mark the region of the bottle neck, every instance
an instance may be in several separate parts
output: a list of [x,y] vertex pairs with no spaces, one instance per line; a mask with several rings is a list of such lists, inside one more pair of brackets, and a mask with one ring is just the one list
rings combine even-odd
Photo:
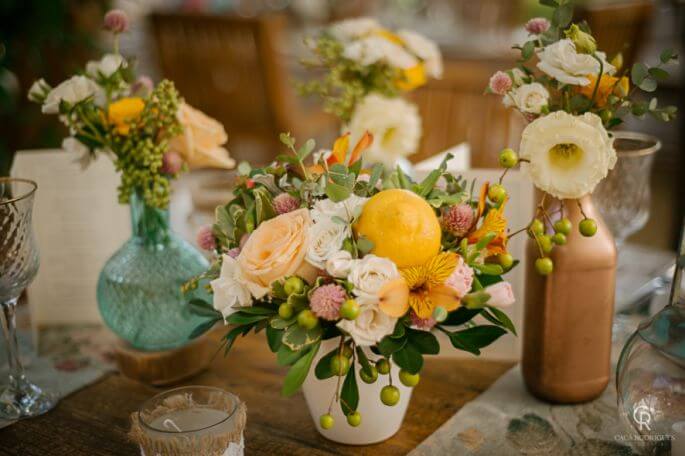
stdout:
[[168,242],[170,230],[169,225],[169,213],[168,209],[160,209],[146,204],[139,190],[131,194],[130,203],[130,208],[132,229],[133,237],[146,246],[157,246],[162,247]]

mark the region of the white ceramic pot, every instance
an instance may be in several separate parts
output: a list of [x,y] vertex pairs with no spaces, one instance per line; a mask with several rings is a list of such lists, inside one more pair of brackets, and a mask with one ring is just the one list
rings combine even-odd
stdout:
[[[358,410],[361,415],[362,421],[360,426],[354,428],[348,424],[339,403],[334,403],[331,413],[335,422],[333,428],[326,430],[322,429],[319,422],[320,415],[326,414],[337,385],[337,377],[319,381],[315,376],[314,369],[320,358],[327,354],[339,344],[339,338],[323,341],[302,388],[310,413],[318,431],[326,438],[339,443],[354,445],[366,445],[381,442],[391,437],[398,432],[402,424],[412,393],[412,389],[401,384],[398,377],[399,367],[393,363],[391,371],[393,384],[400,390],[400,401],[394,406],[385,406],[380,399],[381,388],[389,384],[388,375],[379,375],[376,383],[370,384],[363,382],[359,376],[359,365],[355,364],[360,400]],[[370,359],[379,358],[374,355],[369,355]]]

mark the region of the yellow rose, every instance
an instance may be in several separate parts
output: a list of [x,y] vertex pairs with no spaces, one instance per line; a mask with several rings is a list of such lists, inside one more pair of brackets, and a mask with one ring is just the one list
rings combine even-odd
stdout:
[[179,108],[177,116],[183,127],[184,132],[169,143],[169,150],[179,153],[188,164],[190,168],[212,167],[229,169],[235,167],[235,162],[229,155],[228,151],[220,146],[227,141],[228,137],[222,124],[184,102]]
[[304,260],[309,239],[308,229],[312,223],[308,210],[304,208],[280,215],[259,225],[246,242],[238,257],[238,261],[245,279],[258,287],[269,288],[273,282],[283,279],[288,276],[297,275],[312,283],[316,277],[317,270]]
[[[603,107],[607,104],[609,95],[613,94],[621,98],[627,96],[630,87],[628,78],[624,76],[620,78],[614,77],[606,74],[602,74],[595,98],[595,104],[599,107]],[[588,85],[578,87],[579,94],[580,93],[588,98],[592,98],[594,91],[597,79],[596,75],[591,74],[586,76],[590,82]]]
[[114,125],[118,133],[122,135],[128,135],[130,128],[130,124],[137,119],[145,108],[145,104],[142,98],[136,97],[131,97],[129,98],[124,98],[110,104],[108,108],[108,122],[113,125]]

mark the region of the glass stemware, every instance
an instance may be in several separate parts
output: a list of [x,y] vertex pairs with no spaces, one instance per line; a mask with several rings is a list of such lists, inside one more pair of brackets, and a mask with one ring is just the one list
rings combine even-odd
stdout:
[[39,265],[39,256],[32,229],[32,211],[34,196],[37,187],[36,183],[25,179],[0,178],[0,304],[2,308],[1,318],[9,365],[9,383],[0,390],[0,419],[11,420],[37,416],[49,410],[55,405],[56,401],[52,395],[46,393],[27,379],[20,359],[16,331],[15,313],[18,300],[22,292],[36,275]]

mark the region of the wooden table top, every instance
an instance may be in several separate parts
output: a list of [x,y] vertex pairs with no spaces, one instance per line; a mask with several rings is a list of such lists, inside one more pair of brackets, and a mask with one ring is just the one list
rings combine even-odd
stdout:
[[[227,358],[216,357],[210,369],[184,383],[217,386],[235,393],[247,404],[248,416],[245,438],[247,455],[288,454],[292,455],[371,454],[375,455],[406,454],[432,433],[464,405],[486,389],[510,367],[512,363],[467,359],[427,358],[420,383],[416,388],[400,432],[383,443],[361,447],[345,446],[326,440],[316,431],[301,392],[290,398],[280,397],[281,383],[286,370],[276,364],[274,355],[269,351],[262,334],[240,338]],[[41,417],[20,422],[0,430],[0,455],[44,456],[48,455],[91,456],[138,455],[137,447],[127,440],[130,413],[136,410],[144,401],[162,390],[139,383],[114,373],[62,400],[56,409]]]

